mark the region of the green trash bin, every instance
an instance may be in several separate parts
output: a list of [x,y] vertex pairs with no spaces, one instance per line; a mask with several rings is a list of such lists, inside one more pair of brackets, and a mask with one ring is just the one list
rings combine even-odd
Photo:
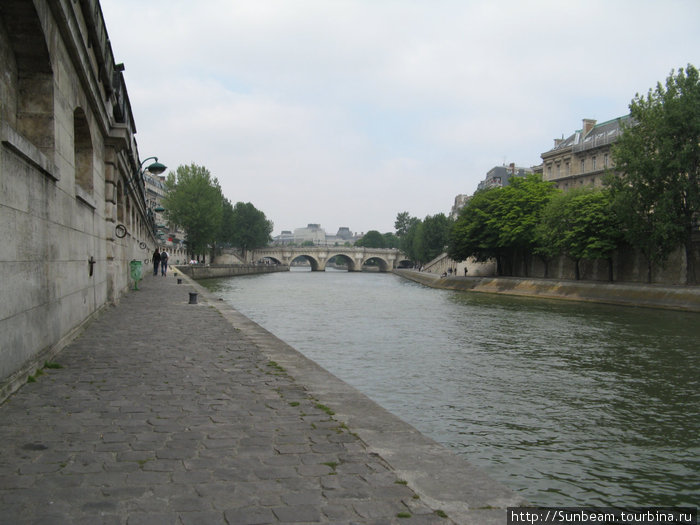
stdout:
[[131,277],[134,281],[134,290],[138,290],[138,283],[142,278],[142,262],[138,260],[131,260],[130,263],[130,273]]

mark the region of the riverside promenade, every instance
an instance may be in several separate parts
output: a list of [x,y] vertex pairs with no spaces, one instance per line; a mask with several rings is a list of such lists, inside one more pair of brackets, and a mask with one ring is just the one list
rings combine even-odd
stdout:
[[[523,500],[463,460],[424,436],[245,317],[178,272],[182,285],[172,273],[167,277],[149,275],[116,306],[103,310],[84,332],[51,360],[62,368],[47,367],[0,405],[0,524],[194,524],[335,523],[503,524],[506,519],[506,507],[524,504]],[[198,292],[198,304],[189,304],[190,292]]]

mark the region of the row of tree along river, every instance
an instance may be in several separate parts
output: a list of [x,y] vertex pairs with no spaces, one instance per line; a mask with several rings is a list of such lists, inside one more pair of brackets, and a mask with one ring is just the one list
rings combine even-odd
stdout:
[[700,383],[698,376],[700,329],[699,314],[438,290],[424,287],[391,274],[305,271],[293,268],[291,272],[205,281],[206,285],[243,313],[420,430],[483,469],[534,504],[564,506],[697,505],[700,482]]

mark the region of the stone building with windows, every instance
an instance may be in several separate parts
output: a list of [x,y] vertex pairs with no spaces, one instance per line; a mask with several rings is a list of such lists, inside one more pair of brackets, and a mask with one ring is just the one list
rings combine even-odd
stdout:
[[525,177],[529,174],[534,173],[532,168],[517,167],[513,162],[508,165],[496,166],[488,171],[484,180],[480,182],[477,188],[477,191],[498,187],[503,187],[508,186],[509,180],[513,177]]
[[154,231],[148,220],[142,167],[135,137],[136,130],[123,76],[123,65],[116,65],[98,0],[1,0],[0,5],[0,228],[3,237],[0,246],[0,296],[5,298],[0,307],[0,399],[4,398],[64,345],[90,319],[106,305],[116,302],[134,284],[130,277],[130,262],[148,260],[157,243]]
[[543,180],[553,182],[559,189],[566,190],[581,186],[589,186],[598,187],[602,186],[605,172],[613,168],[613,164],[610,150],[612,145],[621,135],[623,127],[631,122],[629,115],[598,124],[596,120],[583,118],[582,127],[565,139],[555,139],[553,149],[541,154]]
[[455,221],[458,218],[461,211],[471,198],[471,196],[466,194],[458,194],[455,198],[454,203],[450,211],[450,218]]
[[186,232],[180,227],[172,224],[168,221],[163,206],[163,202],[167,192],[165,181],[166,177],[162,175],[156,175],[146,172],[144,175],[146,198],[146,204],[148,217],[156,233],[156,238],[161,248],[164,248],[168,253],[171,264],[179,264],[189,261],[184,239],[186,238]]

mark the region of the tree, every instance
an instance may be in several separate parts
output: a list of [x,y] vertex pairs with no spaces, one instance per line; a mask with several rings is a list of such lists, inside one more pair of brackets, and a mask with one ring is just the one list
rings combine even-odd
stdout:
[[362,238],[355,242],[355,246],[373,248],[385,248],[385,240],[383,235],[379,231],[375,230],[369,230]]
[[612,210],[610,194],[607,190],[596,190],[589,188],[579,188],[555,195],[543,210],[542,220],[536,229],[540,244],[537,250],[548,255],[564,254],[575,262],[575,279],[580,279],[580,260],[604,259],[608,260],[608,272],[609,280],[613,280],[612,267],[612,256],[621,238],[619,226]]
[[186,244],[191,255],[202,254],[206,253],[208,246],[216,241],[221,224],[223,205],[223,196],[217,179],[212,177],[209,171],[204,167],[193,164],[189,166],[180,165],[175,173],[170,172],[166,180],[167,193],[163,201],[166,216],[171,223],[183,227],[186,232]]
[[272,222],[268,220],[263,212],[256,209],[252,203],[237,202],[232,210],[230,227],[231,233],[229,240],[233,245],[241,249],[245,258],[247,251],[266,246],[270,241],[273,228]]
[[221,227],[216,241],[221,245],[230,246],[233,244],[234,232],[233,206],[227,198],[224,197],[222,205],[222,216]]
[[384,248],[391,248],[398,249],[400,246],[400,238],[393,233],[389,232],[383,234],[384,240]]
[[450,231],[452,226],[452,221],[442,213],[431,216],[426,216],[422,223],[420,243],[421,249],[421,256],[423,260],[430,261],[445,251],[448,244]]
[[556,191],[552,183],[543,181],[540,175],[531,174],[526,177],[511,178],[509,185],[501,189],[492,211],[494,219],[498,221],[498,247],[510,256],[511,261],[515,261],[519,256],[523,261],[523,266],[526,276],[530,256],[535,248],[536,244],[536,226],[540,221],[542,211]]
[[397,216],[394,226],[398,237],[403,237],[408,231],[413,223],[419,219],[410,216],[409,212],[399,212]]
[[681,69],[674,75],[673,70],[667,79],[665,89],[660,83],[645,96],[636,95],[629,106],[632,125],[628,126],[612,149],[613,160],[620,175],[608,179],[627,241],[642,252],[647,259],[648,269],[647,281],[651,282],[652,264],[665,264],[670,253],[678,246],[685,247],[686,265],[686,283],[697,282],[692,246],[694,223],[700,213],[700,83],[698,70],[690,64],[685,70]]
[[497,274],[501,275],[502,261],[502,252],[499,248],[498,238],[499,232],[497,221],[493,220],[493,213],[499,193],[500,188],[492,188],[481,191],[477,191],[462,209],[450,232],[448,247],[448,256],[457,261],[461,261],[471,257],[478,261],[484,262],[495,258],[497,267]]
[[539,223],[542,210],[556,191],[551,183],[542,181],[539,175],[530,175],[525,178],[511,178],[510,185],[503,188],[493,188],[477,192],[461,211],[450,235],[448,253],[454,260],[463,260],[472,256],[478,261],[496,260],[497,275],[503,275],[517,257],[522,257],[527,272],[528,260],[536,247],[535,227]]
[[422,234],[422,220],[415,218],[411,218],[408,228],[400,238],[400,249],[415,263],[419,263],[424,261],[421,254],[420,244],[421,244],[420,238]]

